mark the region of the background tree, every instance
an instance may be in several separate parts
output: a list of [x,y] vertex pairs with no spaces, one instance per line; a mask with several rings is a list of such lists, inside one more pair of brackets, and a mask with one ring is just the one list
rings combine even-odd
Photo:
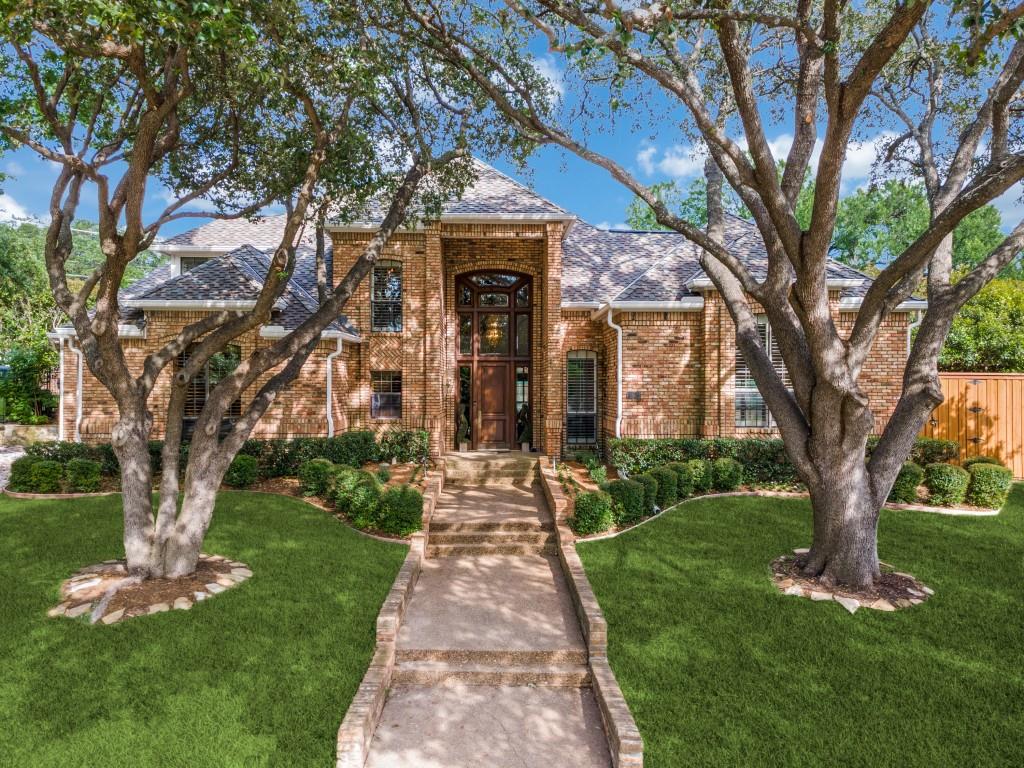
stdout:
[[[879,512],[922,424],[942,397],[936,372],[941,345],[958,310],[1019,253],[1024,240],[1023,222],[963,276],[953,274],[953,231],[962,220],[1024,179],[1021,121],[1015,119],[1024,71],[1024,45],[971,4],[794,2],[709,4],[506,0],[501,4],[405,0],[436,56],[468,73],[495,106],[534,141],[555,144],[603,168],[651,207],[659,223],[683,234],[703,249],[702,266],[723,298],[736,327],[737,343],[781,432],[788,455],[810,493],[814,525],[812,547],[800,563],[806,575],[863,588],[878,578],[877,527]],[[907,126],[890,155],[925,185],[929,204],[929,226],[881,269],[863,300],[850,335],[841,334],[830,311],[826,271],[834,234],[846,149],[856,135],[903,118]],[[683,131],[698,134],[708,150],[709,224],[707,231],[677,215],[618,161],[594,149],[587,136],[624,108],[638,121],[652,95],[661,120],[669,107],[683,114]],[[864,459],[867,438],[877,427],[869,398],[861,384],[863,368],[883,321],[910,296],[926,274],[929,305],[906,366],[900,400],[867,464]],[[605,113],[591,88],[582,114],[555,115],[538,108],[519,66],[538,37],[567,64],[569,80],[612,83]],[[749,209],[767,250],[767,275],[757,278],[722,245],[721,184],[730,187]],[[787,386],[763,346],[750,299],[763,308],[793,386]],[[765,126],[775,115],[793,137],[780,180]],[[801,225],[796,207],[816,146],[820,145],[809,223]],[[969,35],[954,46],[946,31],[966,28]],[[943,30],[947,40],[930,34],[932,27]]]
[[1009,279],[998,279],[989,284],[967,303],[954,319],[939,360],[940,369],[948,371],[1024,372],[1024,281]]
[[[125,548],[131,578],[176,577],[193,572],[223,474],[257,422],[295,376],[393,234],[407,219],[430,211],[469,181],[468,146],[502,146],[511,137],[482,118],[469,123],[470,110],[459,100],[458,79],[424,71],[398,38],[366,33],[358,4],[117,2],[101,0],[16,3],[8,16],[0,90],[0,133],[10,146],[25,146],[62,167],[52,191],[45,251],[48,279],[56,304],[72,323],[90,371],[111,394],[119,410],[111,441],[121,469]],[[169,221],[193,216],[235,217],[255,215],[272,201],[287,210],[282,236],[252,309],[209,312],[146,357],[141,370],[129,369],[118,336],[118,292],[126,271]],[[297,329],[242,360],[216,384],[197,420],[182,478],[179,465],[183,410],[189,382],[236,339],[266,324],[293,271],[296,242],[323,200],[341,220],[377,210],[382,222],[355,264]],[[68,274],[78,204],[85,193],[95,195],[102,263],[75,289]],[[157,510],[151,504],[152,472],[146,450],[157,406],[167,409]],[[151,180],[174,192],[176,199],[150,222],[142,214]],[[151,403],[152,388],[186,350],[187,362],[172,374],[169,403]],[[223,435],[224,415],[244,395],[242,413]],[[190,211],[189,204],[201,198],[214,204],[213,213]]]

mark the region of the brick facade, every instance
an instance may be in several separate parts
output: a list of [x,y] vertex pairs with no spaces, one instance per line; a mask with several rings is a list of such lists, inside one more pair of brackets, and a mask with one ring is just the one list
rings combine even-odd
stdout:
[[[480,270],[509,271],[531,276],[533,290],[531,376],[534,448],[553,456],[563,452],[565,437],[566,356],[573,350],[592,350],[597,356],[599,441],[616,434],[617,334],[605,314],[562,306],[562,243],[564,222],[480,224],[443,222],[395,235],[381,257],[403,264],[403,321],[401,333],[372,333],[370,319],[370,279],[363,281],[345,311],[362,338],[358,343],[344,342],[340,354],[335,339],[324,340],[314,352],[297,381],[281,394],[257,428],[254,437],[326,436],[328,430],[326,384],[328,356],[333,354],[333,390],[330,407],[335,432],[368,428],[380,432],[396,426],[429,430],[434,455],[454,449],[458,392],[456,282],[459,275]],[[729,314],[717,293],[707,291],[703,307],[686,311],[614,311],[613,321],[622,328],[622,392],[621,435],[643,437],[758,434],[762,431],[736,429],[734,416],[735,336]],[[884,323],[861,380],[882,426],[899,396],[910,314],[897,312]],[[193,312],[146,311],[145,338],[126,338],[123,343],[130,366],[139,369],[146,354],[162,345],[179,327],[199,317]],[[108,440],[116,413],[109,395],[85,368],[81,438],[90,441]],[[397,422],[371,419],[371,372],[402,372],[402,417]],[[333,231],[334,279],[339,280],[359,255],[370,236],[365,232]],[[64,346],[64,434],[67,440],[75,436],[77,357]],[[163,409],[172,369],[167,368],[153,392],[154,439],[163,434]],[[254,348],[271,343],[254,332],[239,339],[243,360]],[[839,311],[838,293],[832,302],[838,328],[848,335],[855,315]]]

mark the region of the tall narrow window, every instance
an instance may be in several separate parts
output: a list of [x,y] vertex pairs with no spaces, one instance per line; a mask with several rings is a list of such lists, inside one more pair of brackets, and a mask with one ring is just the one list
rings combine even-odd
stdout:
[[567,391],[566,395],[567,409],[567,442],[571,444],[592,444],[597,442],[597,426],[596,353],[591,351],[569,351],[567,359]]
[[[735,396],[735,422],[737,427],[756,428],[771,428],[774,423],[766,404],[758,389],[751,371],[738,347],[736,353]],[[764,316],[758,316],[757,320],[761,341],[770,352],[770,358],[775,369],[781,376],[786,386],[790,387],[790,381],[776,339]]]
[[391,420],[401,419],[402,411],[402,372],[388,371],[372,371],[371,376],[371,415],[372,419]]
[[[190,439],[194,426],[214,388],[237,368],[241,360],[241,351],[238,345],[229,345],[223,350],[213,355],[202,369],[188,381],[183,413],[184,439]],[[224,415],[221,431],[225,432],[234,420],[241,416],[241,400],[236,398]],[[186,365],[192,348],[178,356],[176,363],[179,370]]]
[[402,265],[397,262],[381,262],[374,266],[371,277],[371,324],[373,332],[402,332]]

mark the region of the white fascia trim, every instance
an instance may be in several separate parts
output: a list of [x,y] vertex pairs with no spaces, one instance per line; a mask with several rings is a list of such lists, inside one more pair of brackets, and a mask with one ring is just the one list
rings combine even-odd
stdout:
[[254,308],[256,303],[254,300],[158,300],[137,299],[133,300],[126,300],[122,303],[128,307],[144,309],[163,310],[195,310],[218,309],[238,309],[245,310]]
[[[576,220],[576,217],[568,214],[511,214],[489,215],[443,215],[439,219],[440,223],[465,224],[497,224],[513,222],[536,222],[540,223],[556,221],[564,222]],[[379,229],[379,225],[370,223],[359,223],[357,224],[346,224],[326,225],[325,230],[333,232],[374,232]],[[418,224],[410,227],[397,228],[396,233],[421,231],[422,227]]]
[[[146,334],[145,329],[131,324],[118,324],[118,336],[121,338],[146,338]],[[58,342],[63,339],[70,339],[77,338],[77,334],[74,328],[62,327],[46,334],[47,338],[51,341]]]
[[710,278],[698,278],[687,282],[686,285],[687,289],[692,290],[701,290],[714,289],[715,287]]
[[592,319],[596,320],[603,316],[610,309],[621,311],[648,312],[694,312],[703,310],[705,301],[703,297],[693,297],[675,301],[614,301],[599,306],[592,314]]
[[[869,278],[859,279],[834,279],[826,280],[826,286],[830,289],[839,289],[859,287]],[[715,289],[713,281],[709,278],[697,278],[686,283],[687,288],[691,290],[711,290]]]
[[[344,331],[330,330],[325,330],[320,335],[321,339],[338,339],[352,343],[357,343],[361,342],[361,337]],[[278,339],[286,336],[292,332],[282,326],[261,326],[259,334],[261,338]]]
[[[924,310],[928,308],[928,302],[924,300],[912,299],[903,302],[895,307],[893,311],[898,311],[900,312]],[[859,310],[863,302],[862,297],[844,297],[839,300],[839,310],[842,312],[851,312]]]
[[163,244],[157,243],[152,246],[150,250],[167,255],[215,255],[227,253],[236,249],[220,245],[207,245],[203,246],[197,245],[169,244]]
[[562,302],[560,306],[564,310],[592,310],[600,308],[601,304],[598,302]]

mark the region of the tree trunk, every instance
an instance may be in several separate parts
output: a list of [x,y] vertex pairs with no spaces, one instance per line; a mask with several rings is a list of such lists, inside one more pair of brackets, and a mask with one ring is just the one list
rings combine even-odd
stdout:
[[120,465],[124,519],[123,539],[129,575],[145,578],[155,575],[156,565],[153,554],[155,520],[152,503],[152,471],[148,450],[148,414],[140,415],[122,408],[120,417],[112,432],[112,446]]

